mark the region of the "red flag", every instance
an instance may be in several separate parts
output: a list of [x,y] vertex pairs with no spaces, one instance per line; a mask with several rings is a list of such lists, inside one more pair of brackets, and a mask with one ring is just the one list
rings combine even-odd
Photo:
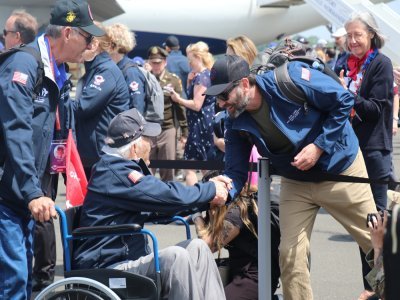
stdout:
[[73,130],[69,129],[66,148],[67,148],[66,165],[66,199],[67,203],[66,204],[67,208],[70,207],[82,205],[87,191],[87,181],[80,157],[75,143],[73,137],[72,131]]

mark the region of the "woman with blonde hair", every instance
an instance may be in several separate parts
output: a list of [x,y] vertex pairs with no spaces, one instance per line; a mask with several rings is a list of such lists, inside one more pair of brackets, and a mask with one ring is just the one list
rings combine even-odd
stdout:
[[[220,207],[214,207],[209,210],[205,218],[199,213],[192,215],[199,238],[203,239],[209,246],[213,252],[219,251],[224,247],[228,250],[229,254],[228,264],[229,268],[228,280],[225,286],[225,292],[227,300],[237,300],[241,299],[254,300],[258,299],[258,244],[257,225],[258,221],[257,190],[257,186],[247,185],[238,198],[228,206]],[[274,294],[277,288],[280,274],[278,249],[280,240],[279,221],[279,202],[273,201],[271,205],[272,210],[271,219],[271,268],[272,272],[271,281],[271,285],[272,299],[279,299]],[[213,174],[206,177],[211,177],[215,174]]]
[[114,62],[115,62],[122,72],[129,90],[130,100],[129,108],[136,108],[143,116],[145,110],[146,80],[143,74],[139,69],[137,65],[134,64],[128,56],[128,53],[133,50],[136,45],[136,40],[133,32],[124,24],[116,23],[106,28],[106,31],[111,40],[110,48],[107,50]]
[[[92,46],[90,50],[86,50],[83,54],[83,58],[85,70],[85,74],[78,82],[76,94],[76,101],[73,101],[73,106],[76,123],[76,130],[77,146],[88,180],[91,172],[91,168],[99,159],[101,150],[104,145],[104,141],[110,121],[119,113],[129,109],[129,96],[127,87],[121,71],[112,60],[107,51],[111,46],[111,37],[107,34],[101,37],[94,37],[91,42]],[[95,22],[100,28],[105,29],[101,24]]]
[[241,35],[233,38],[229,38],[226,43],[227,47],[226,54],[231,55],[236,55],[244,58],[249,65],[250,66],[252,66],[256,57],[257,57],[258,52],[256,47],[252,40],[247,37],[248,36]]
[[[171,99],[186,108],[187,119],[189,132],[184,151],[184,159],[189,160],[207,160],[207,153],[213,144],[213,129],[212,122],[215,111],[215,105],[216,99],[212,96],[204,96],[206,89],[211,85],[210,76],[210,70],[214,62],[212,55],[209,51],[209,46],[205,43],[200,41],[196,43],[188,45],[186,51],[190,66],[192,70],[188,77],[187,90],[188,99],[183,99],[179,94],[174,91],[171,92]],[[195,170],[186,170],[186,184],[193,185],[198,182]]]

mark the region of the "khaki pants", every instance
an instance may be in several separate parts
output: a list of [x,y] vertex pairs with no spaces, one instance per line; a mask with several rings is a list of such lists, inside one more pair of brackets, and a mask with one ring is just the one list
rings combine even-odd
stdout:
[[[313,300],[310,278],[308,257],[312,230],[318,210],[322,207],[341,223],[362,249],[365,253],[372,247],[369,232],[366,226],[366,217],[368,213],[377,212],[369,184],[337,182],[322,182],[318,183],[308,182],[303,182],[282,178],[280,201],[280,227],[281,231],[280,258],[281,278],[285,300]],[[367,171],[360,151],[350,167],[341,174],[367,178]]]
[[[150,155],[150,160],[176,160],[176,128],[173,128],[168,129],[164,129],[161,134],[156,137],[151,137],[154,145],[151,150]],[[174,178],[174,169],[159,169],[160,177],[162,181],[172,181]],[[156,173],[156,169],[152,169],[152,173],[154,174]]]

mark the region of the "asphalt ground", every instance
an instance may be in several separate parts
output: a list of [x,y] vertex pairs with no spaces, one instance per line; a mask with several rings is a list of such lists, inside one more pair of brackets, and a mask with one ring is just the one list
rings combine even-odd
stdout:
[[[311,274],[312,286],[315,300],[348,300],[357,299],[363,289],[361,269],[361,262],[357,245],[351,237],[338,222],[322,209],[318,213],[314,227],[311,240]],[[147,225],[146,228],[152,230],[158,238],[160,249],[177,243],[185,238],[185,231],[184,226],[176,225]],[[56,275],[56,280],[63,278],[63,266],[61,240],[60,241],[58,221],[56,221],[57,258]],[[400,178],[400,134],[394,138],[394,146],[393,159],[396,170],[397,177]],[[56,202],[61,207],[65,207],[64,203],[65,199],[65,188],[62,182],[59,183],[59,196]],[[195,236],[195,231],[192,224],[191,229],[192,236]],[[226,252],[222,252],[222,256],[226,256]]]

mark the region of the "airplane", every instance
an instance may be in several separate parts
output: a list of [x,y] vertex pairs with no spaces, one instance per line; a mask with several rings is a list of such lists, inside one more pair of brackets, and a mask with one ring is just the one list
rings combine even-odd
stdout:
[[[129,55],[146,57],[148,48],[155,45],[161,46],[169,35],[174,34],[179,38],[183,52],[188,44],[202,40],[209,45],[211,54],[219,54],[225,52],[227,38],[245,34],[258,45],[273,41],[278,37],[295,34],[304,30],[328,23],[311,5],[301,0],[272,1],[264,0],[204,0],[200,1],[190,0],[88,0],[95,20],[104,21],[105,25],[115,23],[123,23],[136,33],[137,47]],[[43,31],[48,22],[50,9],[55,0],[0,0],[0,22],[4,23],[13,9],[24,8],[30,13],[36,16]]]

